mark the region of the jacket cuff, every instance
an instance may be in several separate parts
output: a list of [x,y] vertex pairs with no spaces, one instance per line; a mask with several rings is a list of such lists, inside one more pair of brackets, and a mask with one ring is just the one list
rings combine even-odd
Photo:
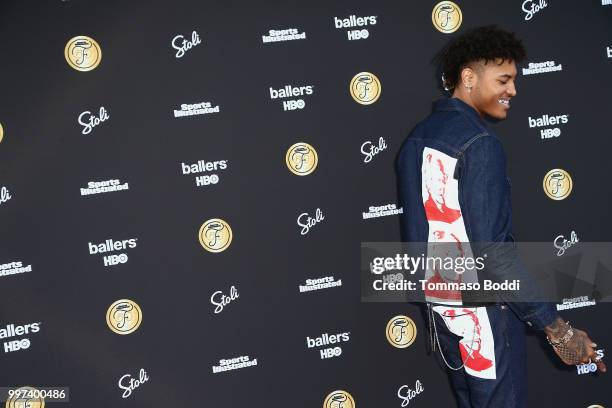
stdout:
[[532,313],[526,315],[521,318],[528,326],[537,330],[542,330],[549,325],[555,320],[559,317],[556,307],[554,303],[543,302],[541,303],[536,303],[536,307]]

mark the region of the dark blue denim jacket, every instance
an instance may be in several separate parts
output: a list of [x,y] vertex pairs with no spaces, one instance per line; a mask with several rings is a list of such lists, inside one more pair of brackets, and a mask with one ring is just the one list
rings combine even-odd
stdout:
[[[424,148],[429,147],[457,159],[453,178],[458,180],[458,197],[466,232],[470,242],[513,242],[512,225],[511,190],[510,181],[506,174],[506,156],[501,141],[486,125],[476,110],[458,98],[443,98],[435,102],[434,111],[414,128],[401,147],[396,164],[399,199],[403,209],[401,220],[402,241],[411,242],[428,242],[429,226],[425,213],[422,192],[422,179],[421,172]],[[508,304],[521,320],[537,329],[541,329],[552,322],[557,316],[556,308],[549,302],[524,301],[518,302],[500,295],[498,300]],[[501,265],[492,272],[498,280],[523,278],[528,282],[530,274],[522,265],[511,262],[514,266]]]

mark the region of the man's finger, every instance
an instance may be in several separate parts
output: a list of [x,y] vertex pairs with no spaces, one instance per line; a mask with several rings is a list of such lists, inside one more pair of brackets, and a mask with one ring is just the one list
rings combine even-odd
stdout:
[[593,362],[597,356],[596,352],[587,344],[585,344],[585,347],[582,354],[577,356],[578,360],[583,364],[587,364]]
[[607,368],[605,364],[602,360],[597,360],[599,361],[595,361],[596,366],[597,364],[598,371],[605,373],[607,370]]

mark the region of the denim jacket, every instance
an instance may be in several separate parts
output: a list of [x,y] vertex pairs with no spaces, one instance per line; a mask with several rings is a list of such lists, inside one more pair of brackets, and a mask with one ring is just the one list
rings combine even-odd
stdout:
[[[506,173],[506,156],[501,141],[486,125],[476,110],[458,98],[443,98],[435,101],[433,112],[413,129],[402,145],[396,163],[399,199],[403,209],[400,223],[403,242],[432,242],[430,226],[442,224],[451,226],[447,235],[452,235],[456,241],[464,240],[473,243],[495,243],[514,242],[512,231],[511,185]],[[552,303],[536,301],[516,301],[500,294],[497,300],[508,304],[520,319],[536,329],[542,329],[557,317],[556,309]],[[501,263],[488,272],[500,280],[524,279],[526,285],[531,275],[520,262],[509,261],[503,257],[494,257]],[[464,291],[460,295],[464,302],[470,295]],[[442,236],[445,231],[434,231]]]

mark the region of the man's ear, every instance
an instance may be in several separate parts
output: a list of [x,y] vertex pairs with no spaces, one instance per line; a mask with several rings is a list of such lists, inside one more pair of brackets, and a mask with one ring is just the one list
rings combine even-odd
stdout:
[[474,61],[469,63],[462,69],[460,77],[464,84],[468,84],[474,87],[478,81],[484,74],[485,66],[482,60],[479,61]]
[[477,81],[477,74],[475,70],[470,66],[466,66],[461,70],[461,74],[460,77],[461,83],[457,85],[463,86],[467,85],[470,86],[474,86]]

